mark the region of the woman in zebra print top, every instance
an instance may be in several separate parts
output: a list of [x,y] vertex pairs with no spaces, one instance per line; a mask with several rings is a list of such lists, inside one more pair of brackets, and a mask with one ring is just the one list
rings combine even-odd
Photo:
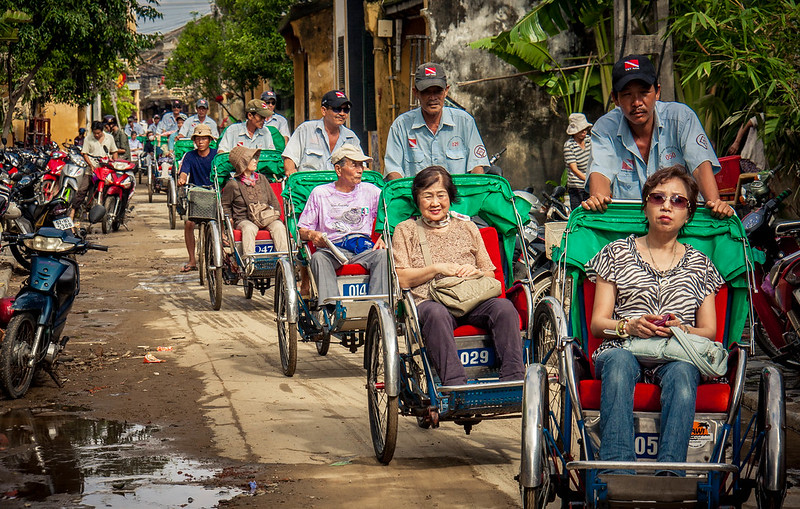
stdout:
[[[709,259],[704,254],[677,241],[680,230],[691,218],[697,206],[698,185],[682,166],[660,169],[648,179],[642,189],[643,207],[648,224],[648,233],[641,237],[632,236],[609,243],[586,265],[597,281],[591,328],[594,336],[606,338],[594,354],[595,372],[602,379],[600,419],[601,446],[600,459],[606,461],[635,461],[633,414],[634,387],[637,381],[652,381],[661,387],[661,435],[657,460],[664,462],[685,462],[692,428],[697,387],[701,378],[698,369],[691,363],[675,361],[655,366],[642,366],[630,352],[621,348],[621,337],[646,338],[671,336],[670,325],[707,338],[714,338],[716,331],[714,295],[724,281]],[[660,475],[683,475],[683,471],[665,471]]]

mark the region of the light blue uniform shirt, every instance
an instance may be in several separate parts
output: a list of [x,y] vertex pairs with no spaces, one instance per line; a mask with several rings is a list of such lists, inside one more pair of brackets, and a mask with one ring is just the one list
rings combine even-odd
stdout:
[[281,135],[288,138],[292,135],[289,128],[287,119],[280,114],[274,113],[269,119],[265,121],[265,127],[270,126],[277,128]]
[[443,166],[452,174],[464,174],[476,167],[489,165],[485,147],[479,133],[473,117],[468,113],[457,108],[444,107],[439,128],[434,136],[427,126],[423,117],[421,108],[416,108],[397,117],[390,128],[385,155],[385,174],[396,172],[406,177],[412,177],[428,166],[437,165]]
[[233,147],[238,146],[243,146],[249,148],[255,148],[263,150],[276,150],[271,135],[266,127],[261,128],[256,130],[251,138],[248,134],[245,121],[231,125],[225,130],[224,134],[217,147],[218,153],[230,152]]
[[360,148],[360,140],[353,131],[343,125],[339,127],[340,131],[339,137],[332,151],[330,149],[329,139],[322,119],[305,121],[297,128],[289,140],[282,154],[284,158],[290,158],[295,164],[298,171],[329,170],[334,171],[334,166],[330,159],[331,153],[345,144],[349,144]]
[[185,122],[179,133],[180,138],[190,138],[193,133],[195,126],[202,123],[210,127],[213,138],[215,139],[219,138],[219,134],[217,124],[210,116],[206,116],[203,122],[200,122],[198,115],[195,114],[189,117]]
[[161,134],[165,132],[170,132],[178,130],[177,122],[172,112],[166,112],[157,127],[155,134]]
[[599,118],[592,128],[592,148],[586,187],[588,191],[590,173],[597,172],[610,179],[612,198],[640,200],[642,187],[648,177],[660,169],[678,164],[684,166],[691,175],[703,161],[711,161],[714,174],[720,170],[719,161],[695,112],[683,103],[656,101],[655,106],[655,125],[648,162],[644,162],[622,110],[618,107]]

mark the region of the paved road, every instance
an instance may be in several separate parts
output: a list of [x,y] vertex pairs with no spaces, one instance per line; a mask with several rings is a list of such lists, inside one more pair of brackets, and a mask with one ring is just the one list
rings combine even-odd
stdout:
[[[196,275],[164,277],[145,271],[130,275],[139,279],[138,288],[158,300],[163,317],[144,325],[167,340],[180,331],[181,354],[176,361],[195,370],[206,384],[198,402],[211,430],[217,455],[242,462],[292,465],[293,469],[308,467],[305,475],[330,486],[356,482],[362,486],[357,501],[369,505],[424,504],[439,487],[448,490],[448,499],[453,506],[512,507],[520,502],[515,478],[519,465],[520,419],[480,423],[467,437],[461,428],[446,422],[438,430],[421,430],[414,419],[401,417],[395,459],[389,467],[380,467],[374,460],[368,423],[361,351],[355,354],[335,344],[325,358],[317,355],[313,344],[299,344],[297,373],[289,379],[281,374],[271,290],[248,301],[239,287],[225,286],[221,311],[211,311],[206,290],[197,284]],[[181,230],[168,230],[163,197],[154,204],[147,204],[144,192],[136,196],[136,233],[118,247],[134,247],[136,240],[145,238],[156,247],[153,255],[178,268],[185,255]],[[798,507],[798,495],[791,493],[786,507]],[[347,469],[322,468],[340,462],[348,462]]]

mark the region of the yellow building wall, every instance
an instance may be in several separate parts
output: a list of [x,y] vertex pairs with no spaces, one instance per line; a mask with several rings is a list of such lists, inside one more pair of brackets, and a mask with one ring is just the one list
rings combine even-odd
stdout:
[[[39,117],[50,118],[50,128],[51,140],[56,142],[61,146],[67,140],[70,144],[77,135],[79,127],[86,127],[86,114],[85,107],[81,106],[75,106],[62,103],[47,103],[39,112],[36,116]],[[25,127],[28,123],[30,119],[18,119],[13,121],[12,125],[13,137],[14,141],[24,141],[25,131]]]

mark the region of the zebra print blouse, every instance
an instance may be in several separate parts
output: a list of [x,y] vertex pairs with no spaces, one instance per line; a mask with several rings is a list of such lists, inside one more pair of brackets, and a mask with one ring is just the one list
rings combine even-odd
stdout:
[[[617,301],[614,308],[614,319],[641,317],[645,314],[661,315],[672,312],[683,324],[695,326],[696,311],[708,295],[714,294],[725,282],[710,260],[701,252],[686,244],[686,252],[676,266],[666,271],[659,271],[643,260],[636,247],[634,235],[612,242],[607,245],[586,264],[587,274],[594,281],[597,275],[608,281],[617,284]],[[617,346],[607,339],[595,354],[604,347]]]

